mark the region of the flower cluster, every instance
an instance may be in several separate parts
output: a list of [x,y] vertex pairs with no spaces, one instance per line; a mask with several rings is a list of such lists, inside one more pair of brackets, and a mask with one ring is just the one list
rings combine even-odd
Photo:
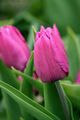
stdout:
[[[52,29],[49,27],[45,29],[43,26],[42,26],[39,32],[36,33],[36,35],[34,47],[34,63],[37,74],[41,79],[44,82],[49,82],[58,80],[63,78],[68,75],[69,70],[69,66],[67,56],[66,51],[64,47],[64,44],[61,38],[58,30],[55,24]],[[25,69],[26,65],[28,62],[30,55],[30,50],[24,38],[21,34],[20,32],[16,27],[12,26],[2,26],[4,27],[0,27],[0,59],[4,61],[5,64],[9,67],[13,66],[14,67],[19,70],[22,71]]]

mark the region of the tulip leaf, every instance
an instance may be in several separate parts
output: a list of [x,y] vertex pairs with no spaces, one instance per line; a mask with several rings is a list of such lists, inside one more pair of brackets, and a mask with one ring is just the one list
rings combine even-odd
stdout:
[[69,61],[70,68],[69,73],[69,77],[72,81],[73,83],[76,79],[76,78],[79,68],[79,63],[80,65],[79,58],[79,50],[77,44],[78,41],[77,41],[71,33],[70,31],[69,34],[66,38],[65,36],[64,41],[67,52]]
[[[65,120],[74,120],[73,113],[73,111],[72,106],[70,101],[65,94],[63,89],[58,80],[57,83],[46,83],[44,86],[44,94],[45,104],[46,108],[50,110],[51,111],[56,115],[61,118],[61,120],[67,119]],[[52,92],[51,91],[53,91],[53,95]]]
[[[67,28],[69,36],[75,41],[75,46],[76,46],[79,59],[80,62],[80,47],[79,42],[80,44],[79,40],[80,38],[76,35],[72,29],[68,27],[68,30]],[[79,67],[80,69],[80,65],[79,63]]]
[[25,78],[26,81],[28,82],[37,89],[38,89],[41,94],[43,95],[43,83],[42,82],[38,80],[34,80],[33,78],[26,74],[19,71],[15,69],[13,69],[13,72],[17,75],[19,75]]
[[11,70],[5,65],[4,64],[1,60],[0,62],[0,74],[3,81],[17,88],[18,90],[19,88],[19,84],[17,80],[15,75],[12,70]]
[[33,48],[34,42],[34,36],[32,28],[32,25],[31,25],[29,30],[29,34],[27,39],[29,47],[32,51]]
[[74,107],[74,120],[79,120],[80,118],[80,111]]
[[71,101],[70,101],[68,97],[66,95],[66,97],[68,104],[69,108],[69,112],[71,116],[71,119],[74,120],[73,110]]
[[[31,25],[29,30],[28,41],[29,46],[32,51],[33,49],[35,40],[34,37],[35,39],[33,28],[32,30],[32,25]],[[37,23],[33,23],[34,28],[35,26],[36,31],[38,31],[40,24],[39,22],[35,22]]]
[[[32,96],[32,85],[28,82],[27,81],[25,77],[23,75],[23,79],[21,89],[22,92],[30,97]],[[30,76],[32,76],[33,72],[33,69],[34,65],[33,67],[34,63],[34,56],[32,51],[32,53],[26,68],[25,69],[24,73]]]
[[[22,92],[26,95],[31,98],[33,97],[32,85],[28,82],[27,81],[25,77],[23,75],[23,80],[21,86],[21,92]],[[33,51],[31,55],[31,56],[27,65],[24,71],[24,73],[29,75],[32,76],[33,74],[34,62],[34,58]],[[25,109],[21,106],[22,113],[24,118],[24,120],[28,119],[29,120],[33,120],[32,115],[31,117],[28,113],[27,115],[26,109]]]
[[75,107],[80,110],[80,85],[76,84],[69,84],[64,82],[63,84],[62,82],[63,89],[64,87],[65,92]]
[[[39,90],[42,95],[43,95],[43,83],[38,80],[35,80],[31,77],[21,72],[14,69],[15,74],[17,74],[25,77],[27,81],[28,82],[32,85],[37,89]],[[72,117],[73,118],[73,114],[72,107],[70,100],[67,98],[69,105],[71,115],[71,119]],[[61,80],[61,84],[64,89],[62,82],[63,83]],[[67,81],[65,82],[70,84],[70,82]],[[65,90],[65,92],[66,92],[66,91]],[[73,120],[73,119],[72,119],[72,120]]]
[[[7,93],[3,90],[2,89],[3,96],[4,102],[5,100],[5,105],[7,113],[7,119],[10,120],[15,120],[13,119],[18,120],[19,119],[21,115],[20,114],[20,110],[18,105]],[[16,110],[16,114],[15,112]]]
[[0,82],[0,87],[4,90],[5,90],[6,93],[10,96],[19,104],[25,107],[28,113],[33,116],[39,120],[61,120],[53,114],[48,111],[42,106],[37,103],[29,98],[30,97],[25,96],[25,95],[15,88],[6,83],[5,83],[1,81]]
[[6,120],[7,119],[5,110],[4,109],[2,103],[0,103],[0,120]]
[[[19,71],[15,70],[13,71],[17,74],[25,77],[27,81],[28,82],[35,87],[35,88],[39,90],[42,95],[43,95],[43,83],[38,80],[35,80],[31,77]],[[71,118],[73,118],[73,114],[72,107],[70,100],[67,98],[69,105],[71,116]],[[64,89],[62,82],[61,80],[61,84]],[[70,83],[69,84],[71,83],[67,81],[66,83]],[[66,92],[66,91],[65,90],[65,92]]]
[[25,69],[24,73],[29,75],[32,76],[33,74],[34,62],[34,53],[32,52],[28,63],[26,68]]
[[[8,120],[15,120],[13,119],[18,120],[20,116],[20,114],[19,107],[17,103],[9,96],[3,91],[5,90],[2,91],[4,99],[6,104],[6,108],[7,112]],[[13,71],[12,71],[4,65],[2,61],[0,61],[0,70],[1,80],[5,82],[6,83],[10,84],[10,85],[15,87],[15,88],[19,89],[19,85],[16,79],[16,77],[13,73]],[[15,112],[16,110],[16,114]]]

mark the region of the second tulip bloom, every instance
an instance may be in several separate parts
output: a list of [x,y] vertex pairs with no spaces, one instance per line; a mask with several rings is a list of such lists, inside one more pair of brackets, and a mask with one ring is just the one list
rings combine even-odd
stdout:
[[5,64],[9,67],[13,66],[14,67],[19,70],[23,71],[25,68],[30,56],[30,51],[28,46],[24,38],[21,34],[20,32],[16,27],[12,26],[2,26],[4,27],[0,27],[0,59],[4,61]]
[[41,79],[44,82],[48,82],[55,81],[61,79],[62,79],[66,76],[67,76],[69,71],[69,67],[68,60],[65,48],[64,49],[64,44],[61,38],[57,28],[55,24],[52,29],[49,27],[45,29],[43,26],[41,27],[40,32],[37,32],[36,37],[36,39],[34,47],[34,63],[36,70],[36,71],[38,75]]

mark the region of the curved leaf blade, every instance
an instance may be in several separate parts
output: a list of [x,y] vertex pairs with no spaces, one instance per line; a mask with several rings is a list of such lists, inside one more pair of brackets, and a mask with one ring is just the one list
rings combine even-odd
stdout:
[[0,87],[6,91],[8,95],[12,97],[17,103],[25,107],[28,113],[30,114],[39,120],[60,120],[60,119],[48,111],[42,106],[37,103],[26,96],[18,90],[11,86],[6,83],[5,83],[1,81],[0,82]]

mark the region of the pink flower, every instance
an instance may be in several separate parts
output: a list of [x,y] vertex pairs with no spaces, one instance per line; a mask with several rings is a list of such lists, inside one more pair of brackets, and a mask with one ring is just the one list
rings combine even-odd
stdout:
[[77,75],[77,78],[76,83],[79,84],[80,84],[80,70]]
[[18,76],[18,80],[20,81],[24,81],[23,80],[22,76]]
[[66,76],[67,76],[69,71],[69,67],[68,60],[65,48],[64,49],[64,45],[57,28],[55,24],[52,29],[49,27],[45,29],[43,26],[41,27],[40,32],[37,32],[36,37],[36,39],[34,47],[34,63],[36,70],[36,71],[38,75],[44,83],[45,82],[49,82],[57,80],[62,79]]
[[21,34],[20,32],[16,27],[12,26],[2,26],[4,27],[0,27],[0,59],[4,61],[5,64],[9,67],[13,66],[14,67],[19,70],[23,71],[26,66],[27,63],[30,56],[30,51],[27,44],[26,43],[25,39],[24,38]]

